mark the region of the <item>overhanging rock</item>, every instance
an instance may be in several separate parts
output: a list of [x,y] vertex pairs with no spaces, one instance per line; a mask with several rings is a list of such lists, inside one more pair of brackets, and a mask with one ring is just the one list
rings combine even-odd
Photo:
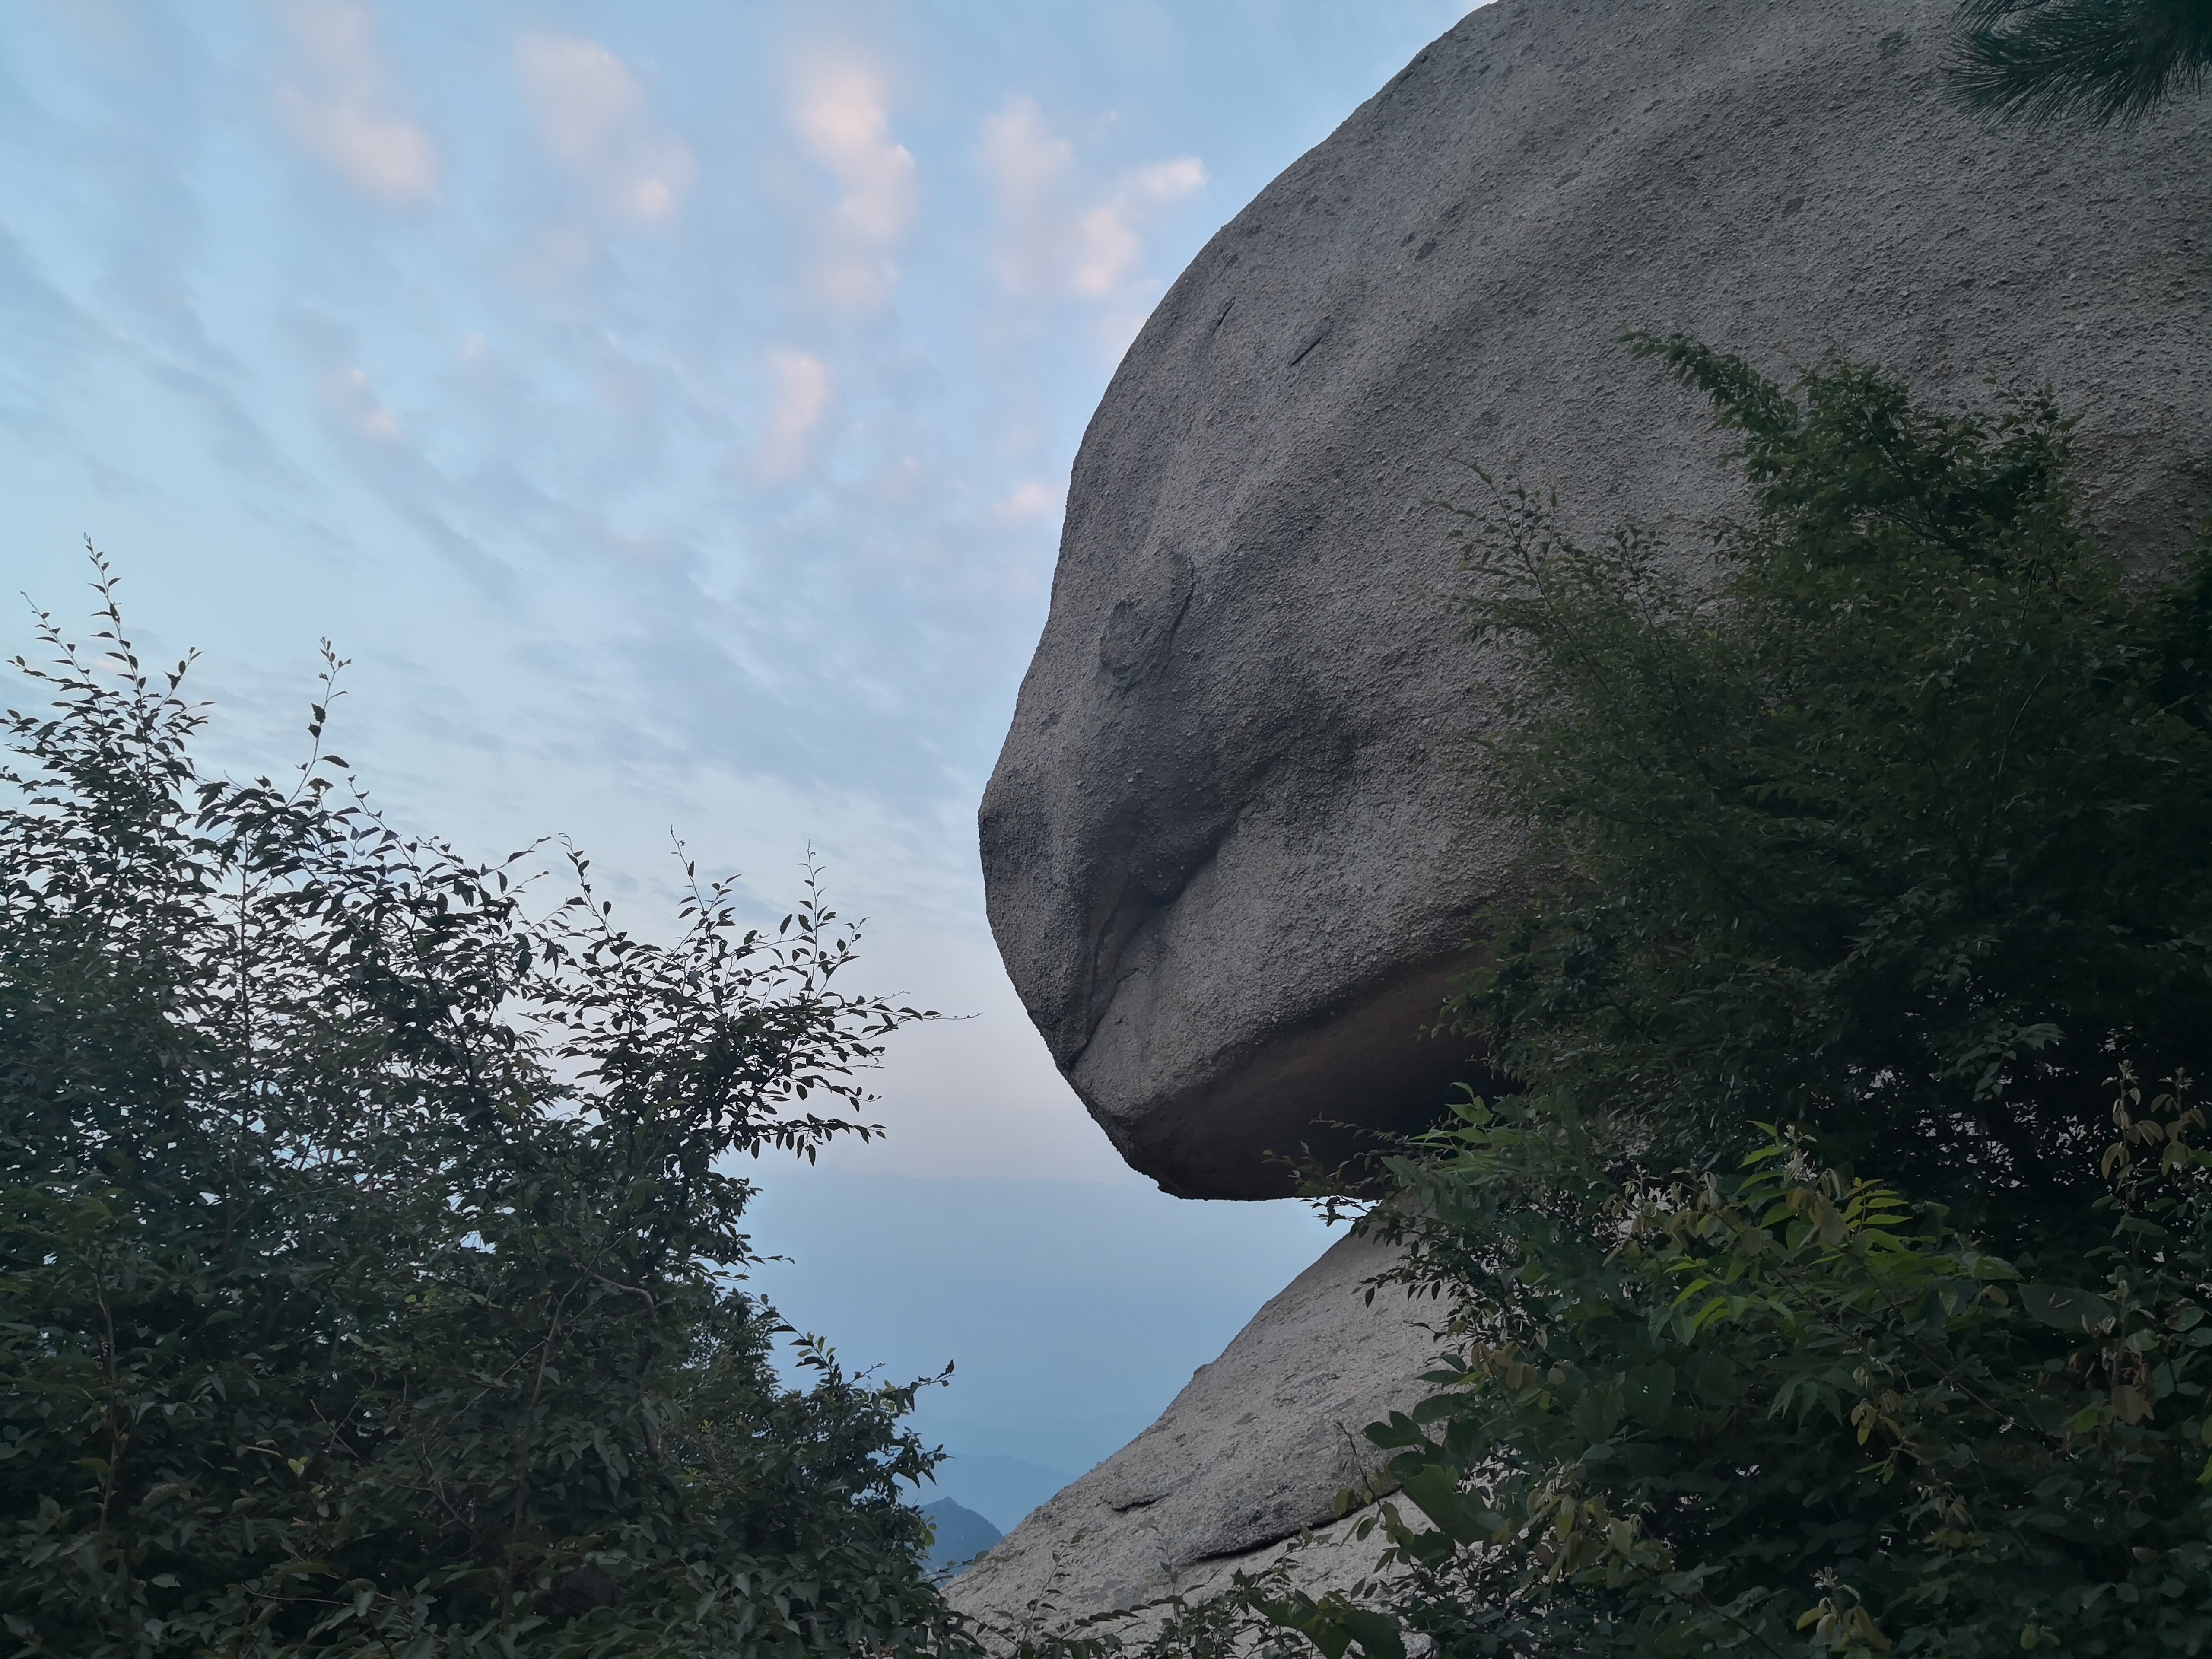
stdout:
[[1346,1150],[1328,1121],[1400,1126],[1430,1115],[1471,1059],[1463,1042],[1420,1039],[1483,907],[1512,896],[1520,838],[1472,786],[1462,763],[1487,705],[1449,603],[1456,562],[1436,500],[1468,494],[1464,460],[1559,494],[1581,524],[1716,514],[1732,500],[1704,410],[1617,341],[1623,328],[1687,331],[1784,374],[1836,352],[1904,370],[1923,396],[1985,402],[1984,378],[2053,387],[2075,411],[2102,520],[2152,552],[2175,544],[2208,504],[2203,434],[2212,428],[2212,99],[2186,99],[2140,131],[1990,130],[1958,108],[1940,74],[1954,0],[1504,0],[1472,13],[1237,215],[1166,295],[1115,374],[1077,458],[1049,617],[980,817],[990,917],[1012,978],[1063,1071],[1131,1164],[1185,1195],[1263,1198],[1287,1189],[1289,1171],[1266,1155]]

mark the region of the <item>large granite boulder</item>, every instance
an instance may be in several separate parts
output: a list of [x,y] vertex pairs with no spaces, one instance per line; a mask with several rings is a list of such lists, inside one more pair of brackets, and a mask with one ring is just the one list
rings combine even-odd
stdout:
[[1200,1601],[1239,1571],[1262,1568],[1288,1548],[1311,1542],[1299,1564],[1301,1581],[1311,1590],[1372,1571],[1380,1544],[1345,1539],[1334,1524],[1340,1492],[1379,1491],[1380,1456],[1360,1431],[1393,1410],[1408,1410],[1429,1390],[1418,1380],[1438,1350],[1439,1305],[1385,1285],[1369,1301],[1366,1286],[1393,1259],[1378,1242],[1341,1239],[1258,1313],[1215,1362],[1200,1369],[1155,1425],[1037,1510],[945,1589],[949,1602],[1002,1635],[1049,1629],[1073,1619],[1139,1607],[1173,1595]]
[[1466,493],[1465,459],[1559,493],[1578,521],[1712,514],[1730,499],[1703,409],[1616,343],[1623,327],[1687,331],[1785,374],[1832,351],[1895,366],[1936,398],[1983,400],[1985,380],[2052,383],[2081,427],[2106,522],[2170,544],[2208,504],[2204,434],[2212,429],[2212,99],[2188,99],[2140,131],[1990,131],[1955,106],[1939,75],[1953,0],[1504,0],[1470,14],[1235,217],[1164,298],[1115,376],[1076,459],[1049,617],[980,817],[990,915],[1011,976],[1065,1073],[1131,1164],[1180,1194],[1261,1198],[1289,1182],[1266,1152],[1330,1148],[1326,1121],[1394,1124],[1427,1115],[1469,1056],[1461,1042],[1414,1040],[1467,948],[1474,912],[1511,894],[1520,839],[1475,793],[1460,762],[1486,704],[1449,603],[1456,560],[1434,499]]

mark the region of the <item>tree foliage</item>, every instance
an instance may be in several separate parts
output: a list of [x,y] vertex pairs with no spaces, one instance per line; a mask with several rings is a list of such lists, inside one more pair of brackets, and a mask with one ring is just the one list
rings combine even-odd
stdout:
[[[1606,1159],[1562,1103],[1468,1107],[1397,1172],[1421,1212],[1407,1276],[1455,1291],[1457,1352],[1420,1407],[1370,1431],[1401,1488],[1373,1526],[1388,1538],[1394,1620],[1459,1654],[1923,1653],[1958,1659],[2038,1650],[2112,1656],[2201,1651],[2212,1644],[2212,1424],[2205,1389],[2212,1373],[2212,1184],[2194,1140],[2204,1118],[2185,1096],[2145,1094],[2123,1079],[2097,1244],[2083,1253],[2070,1226],[2053,1248],[2003,1259],[1883,1183],[1822,1165],[1788,1137],[1771,1134],[1735,1169],[1659,1180]],[[1356,1609],[1316,1601],[1288,1621],[1325,1632]]]
[[2212,65],[2212,0],[1966,0],[1960,15],[1961,40],[1953,76],[1971,106],[1996,114],[2041,121],[2081,115],[2100,125],[2136,123],[2178,94],[2198,91]]
[[1389,1160],[1398,1197],[1369,1220],[1409,1248],[1401,1279],[1449,1310],[1455,1351],[1423,1406],[1369,1431],[1401,1490],[1369,1528],[1389,1543],[1382,1575],[1352,1590],[1248,1601],[1330,1655],[1401,1659],[1416,1633],[1446,1655],[2194,1653],[2212,1650],[2212,1413],[2206,1409],[2212,1285],[2212,1183],[2194,1088],[2212,1053],[2212,558],[2131,573],[2095,544],[2082,515],[2066,422],[2043,396],[1967,415],[1929,410],[1881,372],[1837,363],[1784,390],[1735,359],[1682,338],[1635,343],[1710,400],[1738,448],[1747,507],[1698,552],[1632,526],[1594,546],[1569,534],[1553,502],[1507,489],[1466,515],[1473,633],[1517,685],[1481,757],[1487,785],[1519,810],[1553,874],[1498,931],[1455,1016],[1486,1042],[1505,1092]]
[[1716,527],[1704,558],[1634,526],[1591,546],[1563,531],[1553,503],[1511,489],[1466,514],[1473,635],[1512,665],[1502,720],[1485,749],[1488,783],[1520,813],[1559,875],[1534,904],[1497,920],[1493,963],[1458,1006],[1504,1072],[1632,1132],[1662,1167],[1731,1162],[1750,1120],[1787,1119],[1918,1196],[1978,1206],[1991,1226],[2017,1198],[2091,1197],[2116,1054],[2156,1077],[2212,1070],[2212,562],[2200,547],[2179,580],[2135,579],[2084,527],[2066,422],[2043,396],[2009,401],[1992,415],[1926,410],[1892,377],[1845,364],[1812,373],[1793,397],[1737,361],[1678,338],[1638,343],[1712,401],[1720,426],[1739,437],[1748,512]]
[[[840,989],[854,936],[814,893],[776,932],[744,927],[729,887],[693,885],[672,945],[621,929],[577,857],[571,895],[538,915],[514,860],[486,866],[388,828],[320,748],[291,783],[203,778],[190,755],[202,712],[133,653],[102,566],[100,623],[84,651],[42,619],[51,663],[15,662],[50,706],[11,715],[0,864],[0,1649],[25,1655],[729,1655],[911,1650],[939,1644],[951,1627],[920,1566],[927,1528],[896,1492],[932,1460],[899,1422],[912,1390],[854,1380],[816,1347],[810,1388],[781,1386],[769,1358],[781,1326],[740,1287],[749,1185],[728,1158],[866,1133],[856,1073],[914,1012]],[[309,729],[320,745],[329,688]]]

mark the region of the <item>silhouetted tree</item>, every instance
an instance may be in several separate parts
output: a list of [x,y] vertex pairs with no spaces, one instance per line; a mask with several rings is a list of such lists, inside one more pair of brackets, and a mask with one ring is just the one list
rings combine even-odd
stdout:
[[91,649],[41,623],[49,663],[15,662],[44,703],[0,720],[0,1652],[96,1659],[674,1659],[947,1653],[961,1640],[922,1568],[927,1524],[899,1495],[935,1461],[900,1422],[913,1391],[847,1376],[809,1346],[809,1386],[788,1387],[771,1361],[781,1324],[742,1285],[750,1185],[732,1158],[872,1131],[842,1111],[866,1100],[853,1075],[913,1013],[836,986],[854,936],[813,893],[778,931],[745,927],[728,885],[692,886],[669,945],[622,930],[576,860],[570,896],[545,909],[509,872],[387,829],[320,744],[329,692],[312,711],[316,753],[291,781],[206,779],[190,753],[201,712],[132,653],[104,569]]

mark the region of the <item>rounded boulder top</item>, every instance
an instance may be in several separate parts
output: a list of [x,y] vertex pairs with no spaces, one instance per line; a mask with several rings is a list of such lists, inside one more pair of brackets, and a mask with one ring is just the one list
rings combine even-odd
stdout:
[[1468,496],[1468,465],[1557,495],[1571,524],[1600,531],[1626,517],[1692,527],[1728,510],[1735,493],[1705,409],[1620,343],[1623,330],[1689,333],[1782,378],[1836,356],[1899,370],[1924,399],[1987,406],[1996,387],[2049,385],[2073,413],[2097,520],[2122,548],[2150,556],[2176,546],[2206,511],[2212,407],[2212,95],[2188,95],[2135,130],[1994,125],[1962,108],[1946,81],[1954,6],[1943,0],[1495,0],[1437,40],[1218,233],[1163,299],[1111,381],[1076,458],[1048,618],[979,817],[990,919],[1012,978],[1065,1074],[1132,1165],[1182,1195],[1259,1198],[1289,1191],[1297,1155],[1342,1156],[1354,1125],[1401,1127],[1431,1117],[1476,1060],[1464,1039],[1425,1036],[1487,908],[1512,899],[1523,839],[1468,769],[1468,738],[1486,719],[1482,664],[1459,636],[1449,501]]

